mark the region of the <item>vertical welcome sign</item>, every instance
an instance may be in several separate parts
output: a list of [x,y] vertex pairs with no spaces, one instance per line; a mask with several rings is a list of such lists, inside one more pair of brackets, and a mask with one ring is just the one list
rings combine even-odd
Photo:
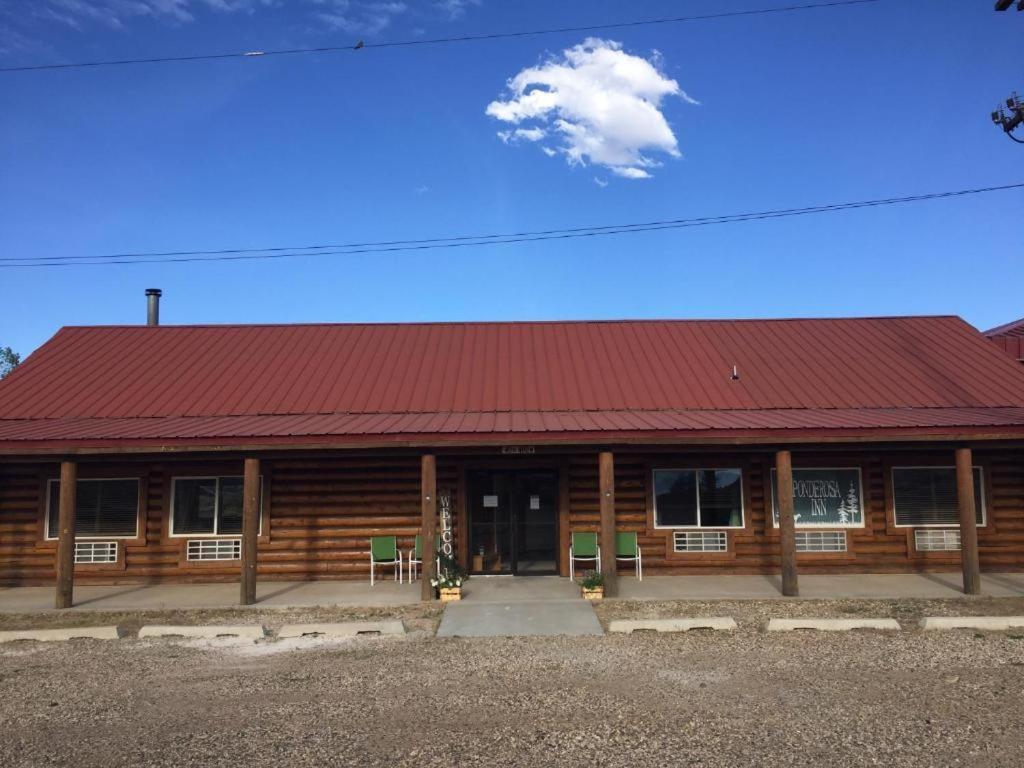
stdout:
[[451,494],[446,493],[439,496],[439,507],[441,527],[440,537],[441,547],[441,553],[450,558],[453,554],[452,506]]

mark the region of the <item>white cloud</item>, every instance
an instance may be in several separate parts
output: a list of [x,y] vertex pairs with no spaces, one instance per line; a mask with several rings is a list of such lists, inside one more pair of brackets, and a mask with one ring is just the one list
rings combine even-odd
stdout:
[[317,13],[317,18],[331,28],[340,30],[353,34],[373,36],[387,28],[395,17],[406,12],[408,8],[404,2],[385,1],[381,2],[353,2],[349,0],[313,0],[326,9]]
[[251,8],[257,5],[272,5],[274,0],[44,0],[34,5],[33,16],[41,20],[60,23],[77,29],[88,23],[98,23],[118,30],[135,18],[165,19],[173,22],[184,23],[195,21],[197,11],[204,9],[227,13]]
[[621,177],[631,179],[642,179],[651,178],[651,174],[647,171],[641,168],[633,167],[619,167],[610,167],[611,172]]
[[305,21],[317,20],[319,31],[329,32],[341,30],[351,34],[371,37],[389,27],[398,16],[415,16],[420,19],[455,19],[463,15],[468,7],[478,5],[481,0],[450,0],[432,3],[424,8],[416,9],[401,0],[27,0],[25,9],[16,10],[0,0],[0,45],[10,48],[21,47],[45,34],[45,27],[57,24],[85,31],[96,26],[103,26],[114,29],[126,29],[135,20],[148,19],[177,24],[197,22],[210,13],[249,13],[268,9],[284,12],[294,6]]
[[447,14],[449,18],[453,20],[459,18],[464,15],[469,6],[479,6],[482,0],[440,0],[435,4]]
[[662,153],[674,158],[680,157],[676,136],[661,111],[661,103],[667,97],[678,97],[690,103],[697,103],[660,70],[661,57],[657,52],[649,59],[627,53],[618,42],[588,37],[582,44],[563,51],[561,57],[551,57],[544,64],[524,69],[507,82],[508,99],[492,101],[485,110],[487,114],[503,122],[522,127],[515,131],[551,130],[562,140],[559,149],[570,165],[593,164],[605,167],[618,176],[633,179],[650,178],[650,169],[660,164],[649,153]]
[[497,134],[504,143],[509,143],[521,140],[536,142],[544,138],[547,134],[545,130],[538,127],[533,127],[535,128],[510,130],[497,132]]
[[608,186],[609,182],[606,180],[599,177],[594,177],[594,181],[597,186],[604,188]]

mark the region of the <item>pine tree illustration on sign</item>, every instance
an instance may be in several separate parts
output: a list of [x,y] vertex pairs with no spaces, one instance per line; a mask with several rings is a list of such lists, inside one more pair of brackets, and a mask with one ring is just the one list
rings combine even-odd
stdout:
[[859,510],[859,502],[855,486],[851,481],[849,490],[845,498],[841,503],[838,509],[839,522],[842,524],[849,524],[855,516],[858,516]]

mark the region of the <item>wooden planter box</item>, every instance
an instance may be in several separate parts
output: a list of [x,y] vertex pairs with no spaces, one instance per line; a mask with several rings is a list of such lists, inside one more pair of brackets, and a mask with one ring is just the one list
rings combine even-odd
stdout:
[[584,599],[592,601],[599,601],[603,599],[604,590],[602,586],[591,589],[582,588],[582,594]]
[[461,587],[457,587],[455,588],[442,588],[439,590],[441,603],[461,600]]

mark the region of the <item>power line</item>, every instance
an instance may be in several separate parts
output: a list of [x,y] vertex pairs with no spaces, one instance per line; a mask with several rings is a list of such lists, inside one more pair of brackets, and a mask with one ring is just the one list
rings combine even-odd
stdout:
[[427,39],[370,43],[358,42],[352,45],[345,45],[205,54],[53,64],[32,65],[0,68],[1,73],[161,63],[176,63],[209,60],[322,53],[446,44],[536,36],[575,32],[589,32],[643,26],[700,21],[859,5],[878,2],[882,0],[837,0],[830,2],[804,4],[668,18],[619,22],[594,25],[523,31],[499,32]]
[[33,257],[6,257],[0,261],[20,263],[2,263],[1,268],[82,266],[259,260],[315,256],[356,255],[372,253],[390,253],[594,237],[773,219],[950,198],[1020,189],[1024,188],[1024,182],[996,186],[803,207],[704,217],[674,219],[636,223],[514,233],[369,243],[249,249],[233,249],[213,251],[144,252],[99,256]]
[[693,218],[685,218],[553,229],[402,240],[395,240],[291,246],[274,246],[242,248],[167,251],[142,251],[111,254],[29,257],[0,257],[0,262],[39,262],[92,260],[97,261],[132,259],[160,259],[164,257],[237,255],[242,254],[269,254],[292,251],[296,255],[317,255],[319,250],[337,249],[344,251],[351,249],[378,249],[401,246],[444,244],[472,241],[484,241],[610,231],[614,234],[635,230],[646,231],[656,228],[702,225],[743,221],[753,218],[763,219],[912,202],[1016,189],[1024,186],[1023,182],[1015,184],[850,202]]

